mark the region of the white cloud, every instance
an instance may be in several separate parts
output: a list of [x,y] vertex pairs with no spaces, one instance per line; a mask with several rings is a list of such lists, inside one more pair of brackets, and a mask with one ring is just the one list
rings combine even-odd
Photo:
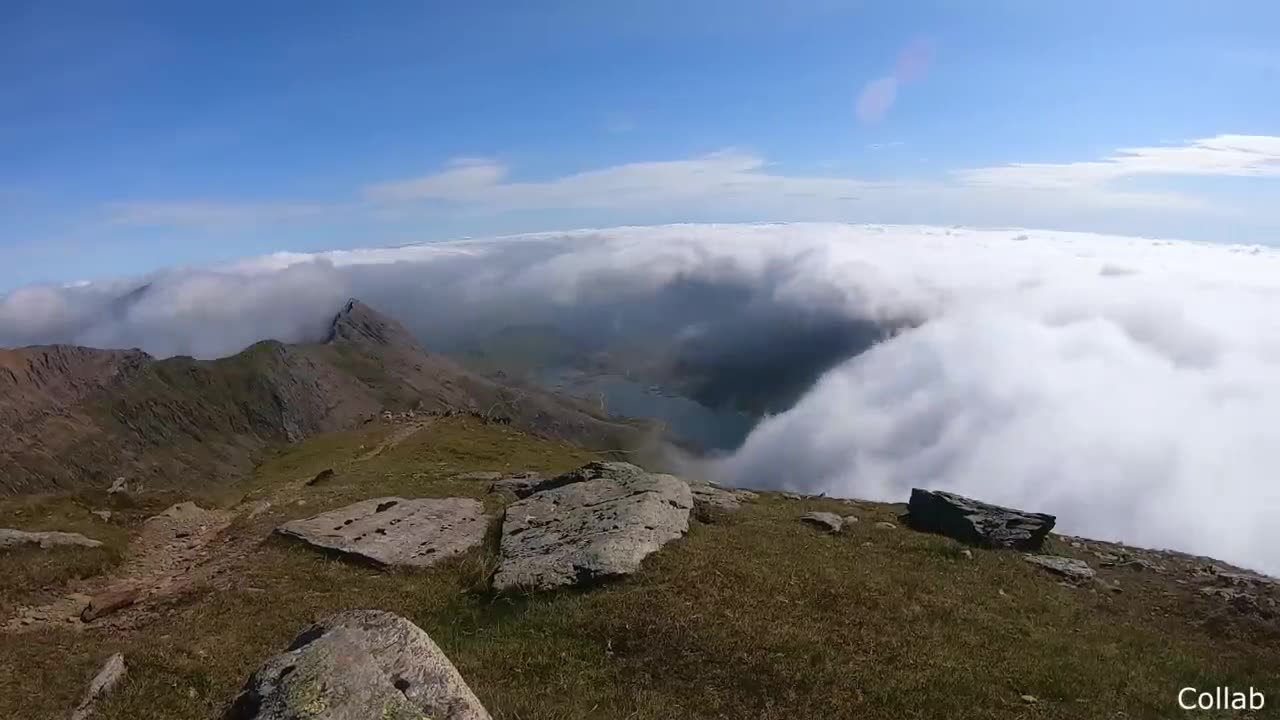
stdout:
[[[523,180],[503,162],[487,158],[462,158],[431,174],[370,184],[355,191],[356,201],[332,203],[129,203],[108,207],[113,224],[229,227],[236,224],[328,221],[338,216],[371,224],[425,219],[447,213],[467,214],[472,220],[525,210],[595,211],[599,216],[639,220],[673,216],[742,220],[846,220],[1062,227],[1160,235],[1186,226],[1179,218],[1201,217],[1201,234],[1209,221],[1228,221],[1253,228],[1280,227],[1277,207],[1244,197],[1238,206],[1216,197],[1163,188],[1150,182],[1140,190],[1118,181],[1135,177],[1195,176],[1280,178],[1280,136],[1221,135],[1177,146],[1122,149],[1104,160],[1053,164],[1019,164],[958,170],[937,180],[910,176],[881,181],[853,175],[820,175],[791,172],[748,150],[730,149],[686,159],[626,163],[536,180]],[[886,143],[869,147],[885,149],[900,143]]]
[[138,283],[26,290],[0,299],[0,343],[65,341],[215,355],[268,335],[288,340],[316,336],[347,293],[363,297],[403,319],[431,346],[456,333],[484,334],[512,321],[566,323],[581,333],[679,339],[702,308],[677,303],[689,282],[751,290],[728,316],[695,318],[703,332],[745,317],[751,321],[754,348],[774,346],[784,329],[769,325],[770,308],[811,309],[871,321],[917,320],[920,325],[832,368],[793,408],[764,421],[738,452],[711,470],[734,482],[901,501],[913,486],[947,488],[997,502],[1059,514],[1063,531],[1197,552],[1280,572],[1280,485],[1273,479],[1280,452],[1280,251],[1258,247],[1185,243],[1083,234],[927,227],[802,224],[796,225],[690,225],[556,233],[389,248],[270,256],[215,270],[160,273],[141,291]]
[[957,171],[955,175],[962,183],[978,186],[1029,189],[1074,190],[1101,186],[1117,179],[1140,176],[1199,176],[1280,177],[1280,136],[1217,135],[1178,146],[1137,147],[1118,150],[1115,154],[1101,161],[1061,163],[1022,163]]

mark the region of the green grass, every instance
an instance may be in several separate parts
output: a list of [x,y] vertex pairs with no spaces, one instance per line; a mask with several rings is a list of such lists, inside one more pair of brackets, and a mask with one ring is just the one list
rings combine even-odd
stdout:
[[[260,661],[284,648],[307,623],[343,609],[369,607],[395,611],[417,622],[440,644],[496,719],[511,720],[586,718],[940,718],[1181,718],[1174,696],[1183,685],[1261,688],[1271,703],[1280,703],[1280,635],[1273,626],[1211,612],[1213,607],[1159,576],[1125,575],[1123,594],[1064,588],[1013,553],[975,551],[971,561],[944,537],[874,527],[877,520],[895,520],[902,507],[866,503],[854,512],[863,518],[840,535],[827,535],[797,521],[805,510],[851,511],[833,499],[789,501],[768,493],[736,514],[692,526],[689,535],[648,559],[637,576],[585,590],[499,598],[484,590],[496,550],[496,531],[485,548],[424,573],[384,573],[321,555],[295,544],[269,539],[257,545],[238,571],[233,589],[199,595],[142,630],[119,636],[58,629],[0,638],[0,718],[63,717],[99,664],[111,651],[124,651],[131,667],[129,680],[102,705],[98,720],[214,718]],[[552,471],[574,466],[587,457],[580,450],[464,419],[442,421],[366,461],[357,461],[380,441],[378,429],[321,437],[287,449],[265,462],[247,488],[251,497],[332,466],[336,476],[323,486],[302,488],[270,513],[229,530],[263,537],[281,520],[379,494],[484,496],[487,483],[447,479],[458,471],[536,468]],[[1026,693],[1040,699],[1032,706],[1019,699]]]

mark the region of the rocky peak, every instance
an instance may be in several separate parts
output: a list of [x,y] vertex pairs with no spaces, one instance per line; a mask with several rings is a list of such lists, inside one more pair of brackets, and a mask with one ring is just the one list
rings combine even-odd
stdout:
[[416,343],[409,331],[399,323],[358,300],[353,298],[349,300],[333,321],[329,343],[348,343],[371,344],[379,346],[411,348],[416,347]]

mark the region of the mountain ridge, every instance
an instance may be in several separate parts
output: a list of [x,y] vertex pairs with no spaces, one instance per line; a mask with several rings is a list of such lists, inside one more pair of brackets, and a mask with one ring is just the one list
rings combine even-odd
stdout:
[[510,388],[469,371],[445,357],[423,350],[401,324],[354,298],[335,315],[327,340],[315,343],[287,344],[272,340],[261,341],[230,357],[207,361],[181,356],[158,360],[138,350],[106,350],[63,345],[0,349],[0,495],[104,487],[120,475],[161,487],[189,488],[229,481],[249,471],[265,450],[319,433],[354,427],[384,411],[469,412],[507,422],[523,430],[601,449],[631,447],[643,434],[639,427],[602,418],[581,403],[527,388]]

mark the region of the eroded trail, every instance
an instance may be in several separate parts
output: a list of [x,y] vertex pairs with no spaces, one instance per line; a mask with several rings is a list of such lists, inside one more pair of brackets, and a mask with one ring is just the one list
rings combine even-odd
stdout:
[[[44,604],[21,607],[0,627],[1,632],[23,632],[53,625],[77,628],[129,628],[145,623],[162,610],[167,601],[210,588],[226,587],[234,566],[264,538],[263,531],[227,532],[228,527],[239,518],[251,520],[274,506],[295,502],[305,496],[311,476],[300,476],[271,489],[267,495],[228,509],[205,509],[191,502],[180,503],[149,519],[127,547],[124,561],[109,574],[69,583],[57,599]],[[433,423],[433,418],[419,418],[392,426],[378,444],[349,461],[348,467],[365,463],[398,446]]]
[[231,511],[205,509],[184,501],[149,519],[128,547],[124,561],[113,573],[72,583],[63,596],[48,604],[21,608],[4,626],[5,631],[19,631],[51,624],[68,625],[76,627],[117,625],[122,618],[109,613],[88,623],[81,616],[92,603],[96,612],[104,612],[104,604],[124,603],[121,607],[142,606],[170,596],[179,595],[216,578],[228,563],[206,562],[219,554],[220,535],[236,515]]

